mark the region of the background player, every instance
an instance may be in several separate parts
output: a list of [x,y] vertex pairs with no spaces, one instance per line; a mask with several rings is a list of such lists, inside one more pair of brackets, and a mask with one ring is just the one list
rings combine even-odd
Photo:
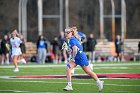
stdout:
[[10,43],[12,47],[12,53],[11,51],[12,55],[11,58],[12,56],[12,62],[14,63],[15,69],[12,71],[17,72],[19,72],[18,63],[18,56],[22,54],[21,51],[20,47],[19,47],[21,42],[20,38],[17,37],[17,32],[15,29],[12,33],[12,38],[10,39]]

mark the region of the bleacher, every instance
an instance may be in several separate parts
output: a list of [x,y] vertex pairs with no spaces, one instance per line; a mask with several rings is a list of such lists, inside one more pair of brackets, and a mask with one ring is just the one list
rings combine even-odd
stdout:
[[136,61],[138,60],[139,62],[140,58],[140,53],[138,53],[138,44],[140,40],[140,39],[126,39],[124,43],[124,55],[125,55],[133,57],[133,60]]
[[96,54],[96,56],[115,56],[116,55],[115,51],[115,47],[114,42],[109,42],[108,40],[104,40],[103,42],[99,40],[97,40],[97,44],[95,48]]
[[128,54],[129,53],[137,53],[138,51],[138,43],[140,40],[140,39],[126,39],[124,43],[124,53]]
[[[124,42],[124,57],[129,60],[129,59],[133,59],[135,62],[138,58],[140,61],[140,54],[138,52],[138,43],[140,40],[140,39],[126,39]],[[115,51],[115,47],[114,42],[110,42],[106,40],[105,40],[102,42],[99,41],[101,40],[97,40],[98,43],[97,44],[95,49],[96,53],[96,56],[115,56],[116,55]]]
[[[96,56],[116,56],[115,49],[115,47],[114,42],[110,42],[106,40],[105,39],[102,43],[100,40],[97,40],[97,44],[95,49],[96,53]],[[138,52],[138,43],[140,40],[140,39],[126,39],[124,43],[124,55],[128,57],[134,57],[134,61],[138,59],[136,58],[140,58],[140,54],[136,52]],[[36,44],[31,42],[26,42],[26,57],[29,58],[35,55],[36,55]]]
[[25,57],[27,58],[31,58],[32,56],[36,55],[37,47],[36,49],[36,44],[31,42],[26,42],[25,46],[26,44],[26,53]]

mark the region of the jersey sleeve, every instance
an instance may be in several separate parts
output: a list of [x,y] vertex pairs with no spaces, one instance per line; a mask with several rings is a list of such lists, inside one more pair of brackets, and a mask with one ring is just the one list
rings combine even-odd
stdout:
[[76,45],[76,40],[75,39],[71,39],[69,43],[71,46],[70,45],[71,48]]
[[16,38],[16,46],[19,47],[21,42],[20,38]]

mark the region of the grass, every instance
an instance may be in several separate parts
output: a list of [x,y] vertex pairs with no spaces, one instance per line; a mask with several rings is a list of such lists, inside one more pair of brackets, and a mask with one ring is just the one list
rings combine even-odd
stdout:
[[[14,93],[18,92],[23,93],[98,93],[98,88],[97,90],[96,82],[91,79],[73,79],[72,81],[74,90],[72,91],[64,91],[62,90],[65,86],[67,82],[66,78],[62,79],[27,79],[7,78],[0,78],[0,93]],[[1,65],[0,68],[0,76],[14,76],[33,75],[64,75],[65,73],[65,64],[49,64],[49,63],[42,65],[37,64],[33,63],[29,63],[25,65],[20,64],[20,72],[16,73],[12,72],[13,68],[13,65]],[[103,79],[105,82],[104,87],[104,91],[103,89],[102,93],[140,93],[140,79],[112,79],[106,78],[108,79]],[[114,63],[105,62],[103,63],[94,63],[93,69],[94,67],[94,72],[99,73],[140,73],[140,63],[138,62],[122,62],[118,63],[114,62]],[[78,66],[77,68],[76,66],[75,74],[85,74],[83,70]]]

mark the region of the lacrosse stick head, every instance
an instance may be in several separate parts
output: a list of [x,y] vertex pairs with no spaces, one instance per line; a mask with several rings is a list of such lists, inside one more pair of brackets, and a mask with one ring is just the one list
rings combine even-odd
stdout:
[[68,45],[65,41],[62,46],[62,50],[65,49],[63,50],[68,50]]

